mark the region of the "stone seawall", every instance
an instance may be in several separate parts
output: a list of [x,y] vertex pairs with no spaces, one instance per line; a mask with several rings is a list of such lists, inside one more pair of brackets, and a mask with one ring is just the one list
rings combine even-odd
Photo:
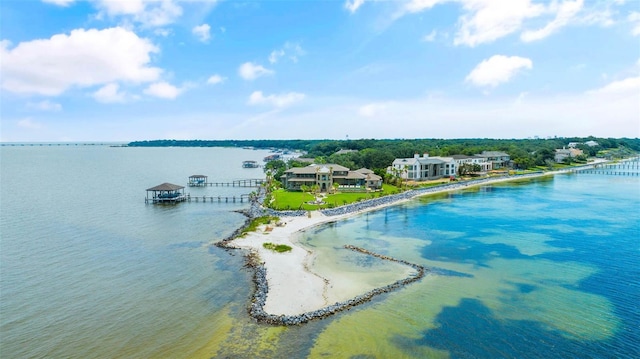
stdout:
[[254,268],[254,282],[256,289],[252,300],[248,309],[250,315],[260,323],[272,325],[285,326],[300,325],[308,322],[312,320],[321,319],[352,308],[360,304],[370,301],[374,296],[394,291],[402,287],[419,280],[424,277],[428,269],[420,265],[411,263],[406,261],[375,253],[362,248],[346,245],[344,248],[368,255],[374,256],[384,260],[392,261],[407,265],[417,270],[417,273],[388,285],[374,289],[363,294],[342,302],[338,302],[323,308],[297,315],[276,315],[267,313],[263,310],[268,294],[267,271],[263,265],[257,261],[255,256],[247,256],[247,266]]

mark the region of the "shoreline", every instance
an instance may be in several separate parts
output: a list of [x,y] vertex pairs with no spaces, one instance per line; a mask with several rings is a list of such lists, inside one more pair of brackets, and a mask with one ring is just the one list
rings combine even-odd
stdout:
[[[371,252],[363,248],[348,246],[343,248],[401,264],[414,270],[403,278],[385,286],[375,288],[364,293],[348,298],[329,291],[332,282],[336,282],[340,278],[324,278],[313,272],[309,267],[314,258],[315,253],[304,248],[295,240],[299,233],[324,224],[334,222],[364,213],[407,202],[415,198],[485,185],[554,175],[591,167],[604,163],[604,161],[565,170],[481,179],[411,190],[398,194],[381,197],[330,209],[311,211],[279,211],[261,209],[256,201],[248,212],[242,212],[248,217],[245,225],[237,230],[228,238],[214,244],[220,247],[230,249],[241,249],[246,251],[247,267],[252,268],[255,291],[248,309],[250,316],[259,322],[274,325],[299,325],[315,319],[322,319],[369,301],[375,296],[397,290],[423,278],[430,269],[419,265]],[[244,227],[255,217],[266,214],[278,216],[284,225],[267,228],[261,225],[256,231],[240,236]],[[280,253],[263,248],[263,242],[288,245],[293,249],[289,252]]]

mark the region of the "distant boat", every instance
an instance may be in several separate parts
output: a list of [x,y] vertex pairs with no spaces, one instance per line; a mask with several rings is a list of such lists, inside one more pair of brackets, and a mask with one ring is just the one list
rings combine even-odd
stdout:
[[258,168],[259,166],[260,165],[256,162],[258,161],[248,160],[247,161],[243,161],[242,166],[244,168]]

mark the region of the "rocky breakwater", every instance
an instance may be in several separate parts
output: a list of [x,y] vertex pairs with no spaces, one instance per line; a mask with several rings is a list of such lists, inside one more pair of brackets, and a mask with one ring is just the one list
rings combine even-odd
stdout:
[[316,319],[322,319],[346,310],[348,310],[360,304],[370,301],[374,296],[394,291],[423,278],[428,269],[420,265],[411,263],[403,260],[375,253],[368,250],[350,245],[346,245],[344,248],[368,255],[374,256],[381,259],[392,261],[406,265],[416,269],[416,273],[408,277],[385,286],[376,288],[363,294],[342,302],[337,302],[331,305],[312,311],[295,315],[282,315],[270,314],[264,311],[264,306],[266,302],[269,289],[267,281],[267,273],[266,269],[259,261],[256,254],[247,256],[247,266],[252,267],[254,271],[255,292],[249,308],[249,314],[260,323],[281,326],[287,326],[300,325]]

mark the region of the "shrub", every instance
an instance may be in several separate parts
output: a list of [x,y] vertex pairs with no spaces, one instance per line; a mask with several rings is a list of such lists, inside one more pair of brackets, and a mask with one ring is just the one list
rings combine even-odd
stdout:
[[277,245],[269,242],[265,242],[264,244],[263,242],[263,247],[270,250],[273,250],[280,253],[290,251],[292,250],[292,247],[288,246],[289,245],[279,244]]

